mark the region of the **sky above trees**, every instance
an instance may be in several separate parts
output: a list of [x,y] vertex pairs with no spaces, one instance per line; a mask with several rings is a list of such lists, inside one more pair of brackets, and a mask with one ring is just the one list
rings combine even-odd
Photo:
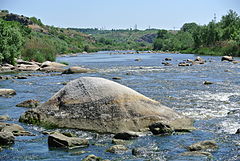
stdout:
[[33,16],[41,19],[44,24],[62,27],[94,28],[115,29],[137,28],[140,29],[154,28],[165,29],[179,29],[184,23],[191,22],[195,22],[201,25],[206,24],[216,16],[217,21],[231,9],[235,11],[239,14],[240,12],[240,0],[203,0],[199,1],[189,0],[0,0],[0,10],[6,9],[10,12],[31,17]]

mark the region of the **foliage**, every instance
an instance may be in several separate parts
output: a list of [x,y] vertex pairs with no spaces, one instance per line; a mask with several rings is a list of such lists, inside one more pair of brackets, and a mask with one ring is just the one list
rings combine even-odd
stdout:
[[23,39],[21,28],[20,28],[18,23],[14,22],[8,22],[1,19],[0,20],[0,63],[6,62],[7,63],[14,64],[14,58],[19,57],[20,53],[20,50],[24,42],[24,37]]
[[35,17],[30,17],[30,20],[35,24],[39,25],[40,26],[44,26],[40,19],[38,19]]
[[173,34],[168,31],[161,30],[158,32],[158,36],[153,45],[154,50],[162,50],[167,51],[165,50],[175,51],[177,50],[186,53],[195,53],[209,55],[225,55],[240,56],[240,18],[236,12],[229,10],[228,14],[221,18],[220,22],[216,22],[216,20],[213,20],[206,25],[201,26],[194,23],[186,23],[182,26],[181,30],[176,33],[178,34]]
[[102,30],[95,28],[80,29],[76,28],[70,28],[73,30],[79,31],[90,35],[93,36],[96,41],[97,42],[92,45],[88,45],[88,46],[91,51],[102,50],[133,50],[131,49],[140,50],[151,50],[152,48],[152,44],[157,35],[158,30],[154,29],[141,30],[123,29]]

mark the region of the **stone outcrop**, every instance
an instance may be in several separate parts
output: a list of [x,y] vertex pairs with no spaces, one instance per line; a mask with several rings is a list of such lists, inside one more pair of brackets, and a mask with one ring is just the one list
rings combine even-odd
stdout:
[[168,125],[175,130],[187,130],[194,129],[192,125],[193,124],[193,120],[167,107],[162,105],[158,102],[151,99],[127,87],[106,79],[94,77],[82,77],[70,82],[45,103],[24,113],[20,118],[20,122],[44,124],[53,124],[59,127],[70,128],[75,128],[83,130],[87,130],[96,131],[102,133],[117,133],[129,131],[139,132],[140,131],[149,131],[148,126],[156,122],[161,122]]

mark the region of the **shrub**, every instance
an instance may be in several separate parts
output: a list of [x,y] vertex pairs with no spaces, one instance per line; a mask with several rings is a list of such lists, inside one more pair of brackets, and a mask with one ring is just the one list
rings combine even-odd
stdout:
[[20,50],[23,44],[24,40],[23,36],[22,35],[21,30],[18,23],[14,22],[10,22],[6,21],[0,19],[0,63],[5,62],[7,63],[14,64],[14,58],[17,58],[20,54]]

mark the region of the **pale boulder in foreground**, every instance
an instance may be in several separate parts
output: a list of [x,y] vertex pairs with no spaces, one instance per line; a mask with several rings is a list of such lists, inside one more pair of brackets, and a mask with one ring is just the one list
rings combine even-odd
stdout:
[[149,130],[148,126],[156,122],[161,122],[170,126],[175,130],[191,130],[192,128],[193,120],[182,115],[167,107],[162,105],[158,102],[151,99],[127,87],[112,81],[101,78],[93,77],[82,77],[70,82],[45,103],[38,107],[30,110],[26,112],[20,117],[20,121],[29,123],[48,124],[58,125],[58,127],[73,128],[84,130],[91,130],[103,133],[117,133],[127,131],[134,131],[136,132]]

